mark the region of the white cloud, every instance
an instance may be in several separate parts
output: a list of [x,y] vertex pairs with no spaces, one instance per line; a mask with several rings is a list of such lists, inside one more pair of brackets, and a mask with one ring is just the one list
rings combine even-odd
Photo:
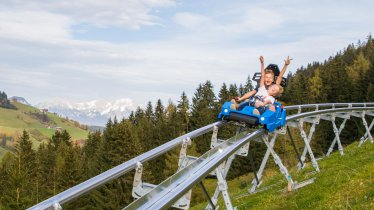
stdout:
[[261,32],[266,33],[270,32],[270,33],[277,29],[281,27],[283,23],[283,19],[282,15],[275,11],[258,7],[250,7],[249,9],[245,10],[245,12],[243,16],[238,24],[234,24],[231,28],[233,31],[237,31],[242,32],[247,31],[247,33],[259,33]]
[[75,24],[85,23],[99,27],[110,27],[114,26],[119,27],[123,27],[133,29],[138,29],[143,25],[150,25],[159,24],[159,18],[151,14],[152,10],[158,8],[172,7],[176,5],[174,0],[108,0],[104,1],[98,0],[79,0],[43,1],[38,0],[34,1],[29,1],[3,0],[0,9],[4,11],[17,9],[18,10],[34,11],[43,13],[46,12],[53,13],[69,17],[73,20]]
[[[244,82],[247,76],[259,70],[258,56],[264,55],[267,62],[276,63],[280,66],[288,55],[294,58],[288,70],[295,71],[297,67],[316,61],[322,61],[352,43],[374,31],[371,23],[374,17],[369,9],[374,3],[367,2],[362,5],[336,5],[335,9],[331,11],[332,3],[325,6],[318,2],[312,4],[298,1],[255,3],[244,1],[225,3],[219,2],[202,9],[189,10],[182,7],[190,2],[177,5],[176,1],[162,0],[129,0],[91,1],[87,0],[73,1],[16,1],[4,0],[0,6],[0,70],[2,74],[0,81],[5,90],[14,90],[18,83],[17,91],[32,90],[39,95],[31,96],[40,99],[56,96],[82,101],[96,99],[113,99],[130,97],[137,103],[145,103],[149,100],[154,101],[160,97],[165,103],[169,97],[177,101],[184,90],[191,98],[198,84],[211,79],[217,90],[222,83]],[[105,41],[79,40],[74,36],[77,24],[87,24],[101,28]],[[112,30],[111,26],[129,29],[123,33],[124,39],[117,42],[111,42],[104,29]],[[355,16],[346,18],[351,8],[355,12]],[[131,42],[129,36],[135,36],[138,40]],[[167,10],[168,15],[163,15],[163,7]],[[164,27],[145,27],[164,24]],[[161,38],[157,38],[153,33],[160,33]],[[141,28],[153,30],[133,30]],[[94,33],[88,30],[84,33]],[[16,95],[23,95],[22,91]]]
[[176,23],[183,26],[184,27],[188,28],[193,29],[204,27],[213,23],[213,22],[209,17],[198,14],[196,14],[188,12],[183,12],[181,13],[177,13],[173,18]]
[[36,71],[32,72],[29,71],[25,69],[11,69],[13,68],[7,66],[1,65],[0,68],[1,73],[0,77],[0,81],[2,81],[2,85],[5,86],[9,85],[14,86],[21,86],[29,88],[48,88],[52,86],[52,85],[48,80],[47,78],[50,77],[50,74],[43,72]]
[[45,41],[53,39],[71,39],[70,33],[71,19],[65,16],[53,14],[48,12],[40,11],[36,12],[32,11],[28,11],[22,10],[23,11],[14,10],[12,11],[0,11],[0,37],[7,38],[24,40],[28,40]]

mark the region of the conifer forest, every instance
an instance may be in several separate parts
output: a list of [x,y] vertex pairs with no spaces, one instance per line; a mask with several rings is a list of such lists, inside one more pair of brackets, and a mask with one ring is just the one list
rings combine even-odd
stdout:
[[[21,134],[13,152],[9,152],[5,155],[0,164],[0,209],[25,209],[122,163],[188,132],[217,121],[217,116],[223,103],[252,90],[256,84],[251,79],[249,74],[245,84],[222,84],[217,94],[210,80],[201,83],[197,88],[193,96],[187,96],[183,91],[178,102],[164,102],[159,99],[155,104],[149,102],[144,109],[139,107],[126,118],[122,119],[109,119],[104,131],[90,132],[84,145],[78,145],[71,141],[70,135],[66,130],[56,131],[48,143],[42,144],[36,150],[32,145],[29,134],[25,131]],[[280,100],[284,106],[290,105],[335,102],[374,102],[374,39],[369,35],[365,41],[349,45],[343,50],[328,58],[322,63],[314,62],[301,67],[292,67],[296,70],[287,74],[287,85]],[[133,201],[131,194],[133,176],[132,172],[86,194],[63,206],[64,209],[120,209]],[[151,183],[157,184],[177,171],[178,163],[179,147],[161,156],[145,164],[144,168],[143,179]],[[321,127],[313,137],[317,140],[312,141],[312,147],[316,154],[323,154],[328,148],[334,137],[331,126],[328,122],[321,122]],[[361,137],[365,131],[359,119],[347,121],[351,124],[345,128],[341,134],[341,140],[344,145],[349,144]],[[246,157],[236,158],[229,172],[228,179],[234,179],[239,176],[251,172],[251,168]],[[209,150],[211,135],[204,135],[193,141],[192,149],[189,153],[200,155]],[[285,161],[296,161],[290,145],[285,143],[277,146],[278,153],[285,157]],[[260,143],[251,145],[251,150],[258,168],[266,147]],[[236,130],[235,126],[229,126],[219,132],[219,138],[224,139],[233,136]],[[0,105],[4,107],[11,107],[5,93],[1,92]],[[237,79],[241,81],[246,78]]]

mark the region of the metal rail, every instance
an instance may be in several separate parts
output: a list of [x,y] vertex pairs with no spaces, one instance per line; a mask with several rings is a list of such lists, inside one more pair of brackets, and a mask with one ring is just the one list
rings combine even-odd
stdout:
[[318,115],[332,113],[345,113],[355,111],[373,111],[374,109],[374,107],[353,107],[349,108],[342,108],[330,109],[315,111],[303,113],[297,114],[290,116],[286,117],[286,122],[293,121],[303,118]]
[[283,107],[286,108],[288,110],[303,109],[312,108],[316,108],[320,109],[322,108],[326,109],[331,108],[336,108],[341,107],[339,108],[350,107],[370,107],[374,106],[374,102],[370,102],[368,103],[328,103],[312,104],[294,105]]
[[252,133],[249,133],[238,139],[234,137],[226,141],[209,151],[192,163],[182,170],[171,176],[155,188],[149,193],[135,201],[124,209],[163,209],[172,205],[178,198],[184,194],[197,183],[205,177],[220,164],[251,140],[258,138],[264,134],[265,130],[260,128]]
[[166,143],[132,159],[98,175],[81,183],[50,198],[40,203],[29,208],[31,210],[49,209],[53,209],[57,208],[61,205],[68,202],[89,191],[118,177],[123,175],[131,170],[135,169],[137,163],[140,162],[142,163],[157,157],[161,155],[182,144],[184,139],[190,138],[191,139],[199,136],[213,130],[214,126],[222,126],[225,122],[217,122],[213,123],[174,139]]

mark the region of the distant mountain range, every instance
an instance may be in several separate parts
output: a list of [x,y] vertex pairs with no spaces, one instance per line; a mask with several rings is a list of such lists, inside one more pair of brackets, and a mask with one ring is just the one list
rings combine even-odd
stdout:
[[17,96],[12,96],[14,97],[10,97],[9,100],[13,101],[17,101],[19,103],[26,104],[24,105],[33,106],[29,103],[28,102],[25,98]]
[[64,117],[75,120],[83,124],[88,125],[105,126],[109,118],[113,119],[116,116],[119,121],[124,117],[128,117],[132,110],[136,108],[131,99],[120,99],[113,101],[95,100],[87,102],[76,103],[72,103],[62,99],[56,99],[54,100],[45,102],[37,104],[36,107],[40,109],[48,109],[48,112],[56,113]]

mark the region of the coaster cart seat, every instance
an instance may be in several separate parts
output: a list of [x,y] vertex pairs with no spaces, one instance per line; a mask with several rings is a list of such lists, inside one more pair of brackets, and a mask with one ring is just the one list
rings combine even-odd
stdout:
[[270,132],[272,132],[276,129],[280,128],[286,124],[286,110],[282,107],[281,103],[277,102],[274,103],[275,108],[275,112],[267,110],[261,115],[257,115],[253,114],[254,106],[249,106],[249,102],[244,102],[240,104],[238,110],[230,109],[230,106],[234,103],[230,102],[225,102],[222,107],[220,112],[218,116],[218,120],[231,121],[242,123],[250,127],[259,126],[264,126],[264,128]]

